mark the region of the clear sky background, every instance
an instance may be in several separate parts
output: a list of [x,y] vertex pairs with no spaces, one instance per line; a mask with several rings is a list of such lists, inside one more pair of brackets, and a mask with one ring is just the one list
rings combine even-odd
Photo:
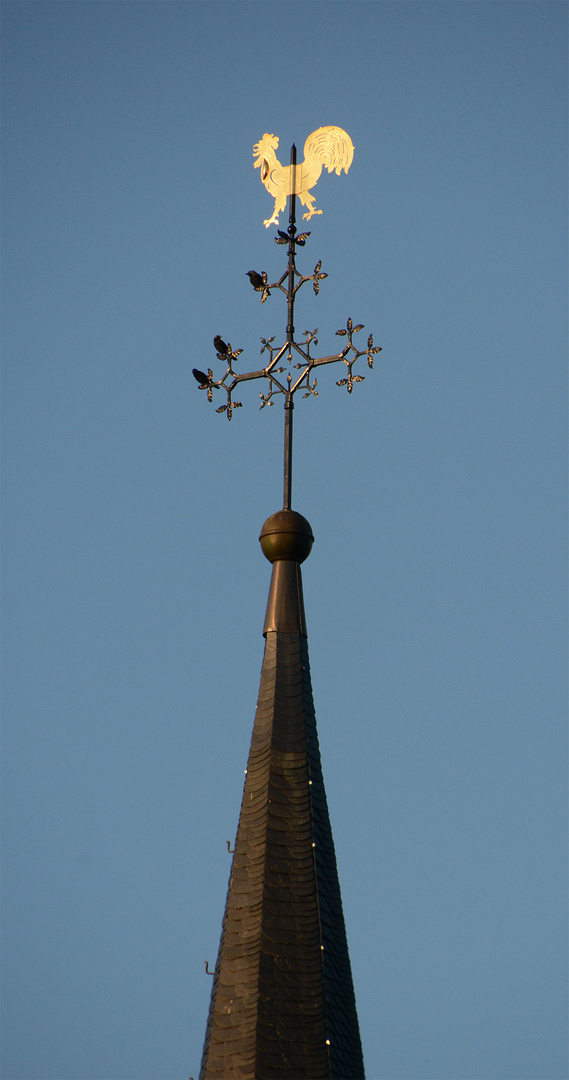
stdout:
[[273,206],[253,167],[252,146],[266,131],[279,135],[281,161],[321,124],[345,127],[357,148],[349,175],[320,177],[311,236],[298,264],[308,274],[320,258],[328,275],[317,298],[307,286],[298,299],[297,328],[319,330],[319,356],[337,350],[335,332],[352,315],[384,350],[350,397],[335,385],[340,369],[321,369],[318,398],[296,401],[293,507],[309,518],[317,540],[303,575],[313,682],[324,770],[338,862],[368,1080],[563,1080],[567,1075],[565,550],[567,5],[544,3],[158,3],[24,2],[3,4],[4,270],[4,1080],[181,1080],[198,1074],[211,985],[203,960],[215,961],[249,745],[264,643],[261,635],[270,570],[256,541],[263,521],[282,504],[282,405],[259,411],[259,384],[246,385],[232,423],[214,412],[192,377],[191,366],[220,369],[211,341],[217,332],[243,350],[240,371],[259,367],[260,336],[283,336],[287,310],[277,294],[261,307],[245,275],[251,268],[279,276],[286,258],[262,223]]

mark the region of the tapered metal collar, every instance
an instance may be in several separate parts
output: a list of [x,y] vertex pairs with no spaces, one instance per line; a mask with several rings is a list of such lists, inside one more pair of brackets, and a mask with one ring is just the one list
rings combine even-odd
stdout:
[[310,553],[314,539],[310,524],[303,516],[293,510],[282,510],[270,516],[264,524],[259,538],[263,552],[273,566],[263,632],[265,636],[271,631],[299,634],[303,639],[307,637],[300,564],[307,558]]

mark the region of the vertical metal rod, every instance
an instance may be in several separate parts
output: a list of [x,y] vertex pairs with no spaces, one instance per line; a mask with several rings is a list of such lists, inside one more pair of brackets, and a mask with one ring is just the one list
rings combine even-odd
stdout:
[[[294,337],[294,296],[295,274],[295,247],[294,238],[296,230],[295,222],[296,212],[296,147],[294,143],[291,148],[290,167],[291,184],[290,199],[289,230],[287,300],[288,315],[287,334],[287,341],[289,345],[288,360],[290,365],[292,357],[291,343]],[[292,485],[292,453],[293,413],[294,403],[289,390],[285,400],[284,461],[283,509],[291,509]],[[289,373],[288,382],[290,387],[291,377]]]
[[296,196],[295,192],[296,180],[296,147],[294,143],[291,148],[291,161],[290,170],[291,184],[289,226],[288,269],[287,298],[288,315],[287,338],[289,343],[293,340],[294,330],[294,283],[295,261],[295,249],[294,238],[296,230],[295,222],[296,214]]
[[283,509],[291,509],[292,483],[292,447],[293,425],[293,415],[294,403],[292,397],[287,395],[285,403],[284,454],[284,476],[283,499]]

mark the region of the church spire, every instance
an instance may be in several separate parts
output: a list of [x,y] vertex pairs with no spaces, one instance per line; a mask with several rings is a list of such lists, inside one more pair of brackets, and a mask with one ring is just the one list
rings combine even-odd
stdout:
[[292,508],[292,428],[294,396],[300,388],[305,398],[318,395],[315,368],[341,362],[347,370],[337,384],[349,392],[365,378],[352,369],[364,355],[371,370],[374,355],[380,351],[369,334],[366,349],[357,349],[352,337],[364,328],[350,320],[336,334],[348,340],[340,353],[317,358],[310,354],[317,344],[317,330],[304,332],[304,341],[295,341],[294,308],[297,291],[310,281],[317,296],[324,274],[318,261],[312,275],[302,275],[296,268],[296,249],[304,247],[310,234],[296,232],[296,195],[308,209],[307,219],[317,212],[310,190],[323,168],[348,171],[354,153],[350,138],[339,128],[321,128],[306,140],[304,164],[297,166],[294,145],[289,168],[283,168],[276,158],[277,138],[267,134],[254,148],[264,184],[275,197],[275,212],[265,225],[278,224],[278,215],[290,197],[289,231],[278,230],[275,243],[288,245],[287,268],[279,280],[270,284],[266,273],[250,271],[248,275],[263,304],[273,292],[282,291],[287,301],[286,339],[280,347],[263,337],[261,352],[269,357],[263,369],[241,374],[233,369],[241,353],[217,335],[213,341],[219,359],[227,368],[217,381],[211,369],[192,372],[211,403],[217,390],[225,391],[226,401],[215,410],[230,419],[242,403],[233,397],[240,383],[263,378],[269,384],[260,407],[271,406],[276,395],[284,395],[285,418],[283,507],[266,521],[260,534],[261,549],[273,566],[264,626],[265,648],[257,705],[208,1018],[200,1080],[363,1080],[364,1067],[337,869],[321,765],[311,685],[301,571],[314,540],[309,522]]
[[311,684],[300,566],[312,547],[312,530],[305,518],[291,510],[281,510],[266,521],[260,536],[262,549],[273,565],[264,632],[266,642],[258,699],[210,1007],[201,1074],[202,1080],[217,1078],[287,1078],[357,1080],[365,1076],[335,854],[322,773]]

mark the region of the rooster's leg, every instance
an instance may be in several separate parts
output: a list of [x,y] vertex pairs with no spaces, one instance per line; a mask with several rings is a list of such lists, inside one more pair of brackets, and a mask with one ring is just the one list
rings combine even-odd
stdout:
[[279,192],[275,198],[275,203],[273,215],[270,219],[264,220],[263,224],[268,228],[270,225],[275,224],[277,227],[279,223],[279,214],[285,209],[287,196],[284,192]]
[[302,204],[308,208],[308,213],[303,215],[303,219],[310,220],[311,217],[315,215],[322,214],[322,211],[314,209],[315,197],[308,191],[303,191],[299,196]]

